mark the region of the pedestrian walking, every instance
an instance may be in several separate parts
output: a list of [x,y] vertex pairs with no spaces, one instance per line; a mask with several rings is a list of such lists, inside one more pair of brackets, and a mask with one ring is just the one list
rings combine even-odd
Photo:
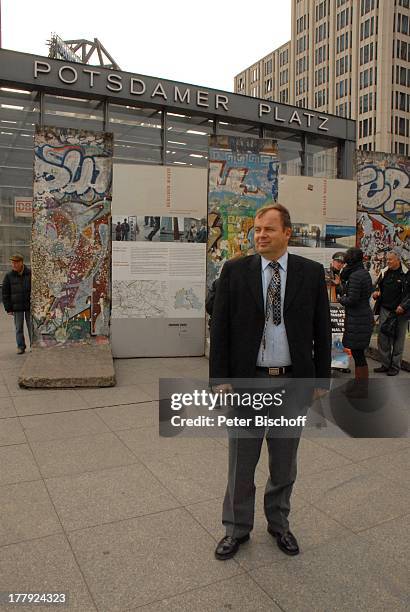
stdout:
[[11,269],[4,277],[2,288],[2,296],[4,308],[9,315],[14,317],[14,321],[16,334],[17,354],[23,354],[26,349],[26,344],[24,334],[24,321],[25,319],[30,343],[31,346],[32,332],[30,309],[31,279],[31,271],[29,267],[24,264],[24,259],[21,254],[17,253],[10,257]]

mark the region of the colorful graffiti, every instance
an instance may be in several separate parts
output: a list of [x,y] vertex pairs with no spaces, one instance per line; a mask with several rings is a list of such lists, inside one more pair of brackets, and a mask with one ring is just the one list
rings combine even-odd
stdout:
[[208,227],[208,253],[207,282],[208,286],[217,278],[224,263],[228,258],[253,253],[253,222],[255,210],[276,201],[278,196],[278,179],[279,163],[276,144],[273,140],[218,136],[210,138],[209,164]]
[[113,140],[111,134],[86,132],[82,130],[36,126],[35,139],[34,188],[32,239],[32,271],[33,275],[32,310],[35,346],[45,346],[75,342],[107,342],[109,333],[111,252],[110,240]]
[[385,258],[388,250],[393,249],[399,254],[405,266],[410,269],[410,159],[390,154],[362,151],[358,151],[356,160],[358,191],[357,234],[357,244],[364,252],[370,263],[370,271],[373,277],[377,276],[386,264]]

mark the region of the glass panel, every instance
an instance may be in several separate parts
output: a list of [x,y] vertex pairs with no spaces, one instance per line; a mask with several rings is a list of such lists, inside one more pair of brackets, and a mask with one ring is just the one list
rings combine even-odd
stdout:
[[330,178],[337,178],[338,174],[338,145],[337,141],[308,135],[308,140],[306,154],[305,176],[314,176]]
[[15,216],[14,202],[16,197],[25,197],[32,198],[33,188],[34,127],[39,121],[39,103],[37,99],[37,93],[7,88],[0,88],[0,285],[6,271],[10,269],[9,259],[14,251],[20,252],[29,261],[30,253],[31,217],[25,217]]
[[279,157],[280,161],[280,174],[295,176],[301,175],[302,165],[302,156],[303,152],[302,145],[302,137],[291,132],[288,132],[284,130],[266,129],[264,134],[268,138],[272,138],[276,140],[278,144]]
[[162,113],[153,109],[141,108],[111,104],[109,106],[109,120],[108,131],[114,132],[114,163],[132,163],[162,164],[162,135],[161,131],[162,117]]
[[259,125],[251,124],[230,123],[226,122],[218,121],[218,128],[217,135],[239,136],[246,137],[259,138],[260,134],[260,130]]
[[60,96],[44,95],[44,116],[43,125],[50,126],[85,129],[83,130],[99,131],[103,131],[103,103],[100,101],[75,98],[71,98]]
[[213,121],[207,118],[200,116],[191,116],[174,113],[167,113],[166,126],[167,124],[166,135],[167,139],[166,144],[166,163],[169,165],[173,164],[178,165],[207,167],[208,151],[208,136],[212,133],[213,125]]

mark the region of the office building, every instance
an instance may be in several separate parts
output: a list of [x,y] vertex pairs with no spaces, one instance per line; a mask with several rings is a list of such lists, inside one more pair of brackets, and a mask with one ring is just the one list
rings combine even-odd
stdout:
[[296,106],[357,120],[357,147],[362,149],[409,155],[410,83],[410,0],[292,0],[292,21],[291,40],[238,74],[235,78],[234,88],[236,93],[288,103]]

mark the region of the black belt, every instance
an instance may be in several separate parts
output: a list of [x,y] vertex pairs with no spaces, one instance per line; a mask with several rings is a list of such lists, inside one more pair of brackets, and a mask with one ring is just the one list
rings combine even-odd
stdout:
[[271,367],[261,367],[257,366],[256,370],[262,371],[264,372],[270,376],[279,376],[288,373],[292,371],[292,367],[290,364],[289,366]]

